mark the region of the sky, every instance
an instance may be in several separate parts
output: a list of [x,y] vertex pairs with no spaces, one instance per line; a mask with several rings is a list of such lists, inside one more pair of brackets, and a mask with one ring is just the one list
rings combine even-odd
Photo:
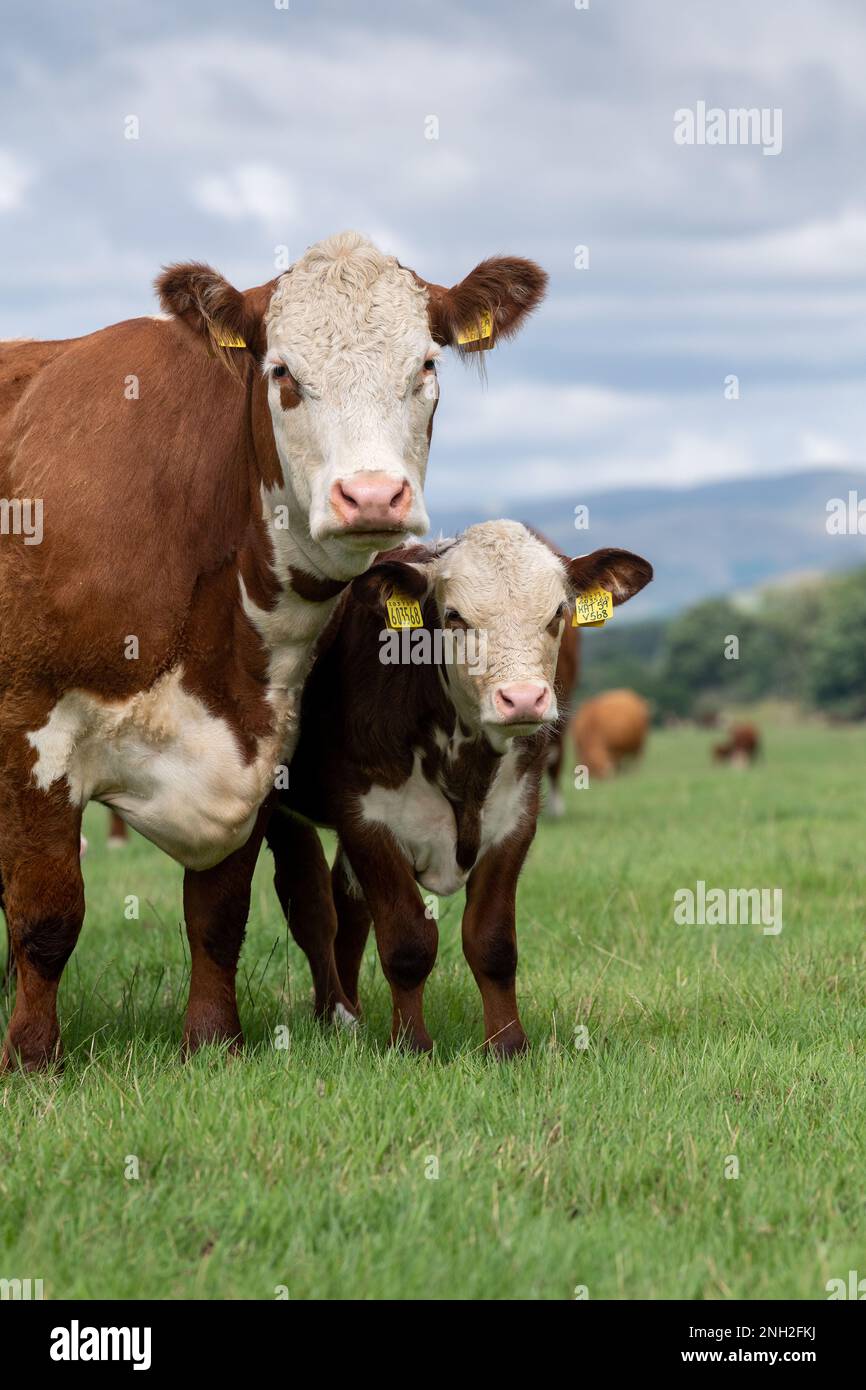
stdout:
[[[242,289],[271,278],[283,257],[343,228],[356,227],[430,280],[455,284],[482,258],[499,252],[531,256],[552,276],[549,297],[519,338],[489,353],[486,382],[457,360],[445,360],[427,489],[432,509],[466,505],[492,516],[509,500],[542,493],[579,500],[610,487],[669,486],[864,461],[866,325],[866,9],[858,0],[596,0],[402,1],[287,0],[84,0],[13,6],[6,0],[0,70],[0,336],[63,337],[156,309],[151,282],[163,263],[192,258],[210,261]],[[758,107],[782,125],[778,153],[754,143],[678,143],[678,112],[699,110]]]

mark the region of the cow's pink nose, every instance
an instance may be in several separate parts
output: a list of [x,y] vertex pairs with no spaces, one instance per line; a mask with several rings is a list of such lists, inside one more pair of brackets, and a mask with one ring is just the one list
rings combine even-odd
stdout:
[[550,686],[545,683],[529,682],[515,682],[498,686],[494,693],[494,704],[497,711],[507,723],[535,722],[543,720],[550,706],[551,700]]
[[398,528],[405,519],[411,506],[412,490],[408,480],[394,477],[383,472],[363,472],[334,483],[329,498],[342,527],[353,530],[388,530]]

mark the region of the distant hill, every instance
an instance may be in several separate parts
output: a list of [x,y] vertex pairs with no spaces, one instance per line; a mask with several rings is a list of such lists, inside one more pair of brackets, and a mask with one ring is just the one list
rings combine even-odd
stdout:
[[[648,558],[655,567],[655,581],[635,604],[622,613],[639,620],[672,613],[711,595],[727,595],[798,575],[838,570],[866,563],[866,536],[834,536],[827,533],[827,501],[853,491],[866,498],[866,469],[840,469],[815,470],[707,484],[685,489],[650,488],[609,491],[578,498],[549,497],[506,504],[499,513],[533,525],[572,555],[610,544],[630,549]],[[436,513],[430,517],[434,533],[452,534],[482,517],[466,509]],[[589,530],[574,530],[574,507],[577,500],[589,507]]]

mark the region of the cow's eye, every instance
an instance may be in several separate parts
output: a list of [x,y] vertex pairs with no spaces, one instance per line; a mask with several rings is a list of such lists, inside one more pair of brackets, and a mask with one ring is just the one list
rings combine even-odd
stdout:
[[272,369],[272,376],[278,379],[287,377],[289,375],[288,368],[282,364],[277,364]]
[[423,371],[435,371],[435,359],[426,359],[423,365]]
[[557,610],[546,629],[551,636],[556,637],[559,635],[559,628],[563,620],[567,619],[570,610],[567,603],[563,602]]

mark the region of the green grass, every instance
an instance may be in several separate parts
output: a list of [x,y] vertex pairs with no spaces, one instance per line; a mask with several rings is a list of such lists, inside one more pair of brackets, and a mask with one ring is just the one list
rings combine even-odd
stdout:
[[[440,958],[428,988],[428,1025],[438,1044],[432,1060],[388,1051],[389,995],[370,947],[362,976],[365,1022],[355,1035],[320,1030],[311,1017],[307,967],[280,920],[265,856],[259,868],[239,990],[248,1051],[230,1063],[214,1048],[182,1066],[177,1051],[188,975],[180,917],[181,871],[139,838],[124,853],[106,854],[102,809],[88,812],[88,918],[60,994],[67,1063],[61,1078],[18,1076],[0,1082],[0,1277],[44,1278],[46,1297],[269,1298],[284,1284],[292,1298],[571,1298],[579,1284],[594,1298],[822,1298],[827,1279],[866,1269],[866,1086],[863,826],[866,731],[803,726],[770,730],[764,763],[746,774],[710,766],[707,734],[657,733],[639,772],[568,796],[566,819],[541,827],[521,888],[519,987],[531,1055],[499,1065],[480,1052],[480,1000],[459,948],[459,899],[442,906]],[[785,929],[775,938],[752,926],[674,926],[673,893],[699,880],[727,887],[782,887]],[[124,920],[124,899],[141,898],[141,920]],[[289,1051],[272,1045],[278,1026],[289,1025]],[[725,1178],[726,1156],[739,1158],[740,1178]],[[589,1027],[589,1048],[574,1046],[578,1023]],[[124,1177],[128,1154],[139,1160],[139,1180]]]

